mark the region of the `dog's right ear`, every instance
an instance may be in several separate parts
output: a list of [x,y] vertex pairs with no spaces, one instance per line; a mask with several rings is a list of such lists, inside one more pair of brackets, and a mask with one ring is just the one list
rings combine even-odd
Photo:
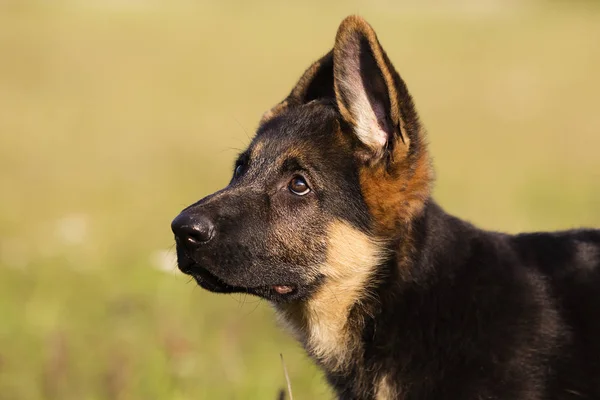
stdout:
[[334,102],[335,96],[333,78],[333,50],[315,62],[306,70],[288,96],[285,100],[275,106],[264,114],[261,120],[260,124],[262,124],[288,107],[305,104],[313,100],[330,98]]

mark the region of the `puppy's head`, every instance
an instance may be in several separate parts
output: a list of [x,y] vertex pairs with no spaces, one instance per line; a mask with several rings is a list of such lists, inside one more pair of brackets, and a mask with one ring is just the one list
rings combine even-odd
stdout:
[[306,298],[328,280],[342,280],[373,268],[382,257],[382,244],[397,238],[404,226],[421,211],[429,193],[431,171],[418,120],[410,95],[379,43],[373,29],[360,17],[348,17],[340,25],[333,50],[312,65],[303,75],[288,97],[264,115],[253,141],[236,161],[232,179],[227,187],[184,209],[171,225],[176,238],[179,269],[194,277],[202,287],[215,292],[247,292],[280,302]]

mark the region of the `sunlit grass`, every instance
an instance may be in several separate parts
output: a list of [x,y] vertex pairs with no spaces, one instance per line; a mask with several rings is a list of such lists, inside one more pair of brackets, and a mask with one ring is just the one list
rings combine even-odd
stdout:
[[0,399],[149,399],[273,398],[286,385],[278,354],[284,354],[296,399],[328,398],[321,376],[296,343],[276,327],[270,307],[252,297],[207,295],[177,272],[172,260],[171,219],[186,205],[227,184],[235,154],[247,145],[261,113],[284,97],[305,67],[331,47],[338,22],[347,14],[360,12],[373,23],[385,48],[412,91],[428,131],[438,177],[436,198],[447,210],[487,228],[510,231],[600,226],[600,76],[600,10],[593,3],[479,2],[445,2],[438,8],[431,2],[376,2],[282,4],[260,3],[130,3],[128,7],[89,1],[74,1],[52,6],[45,2],[13,2],[0,9],[0,318]]

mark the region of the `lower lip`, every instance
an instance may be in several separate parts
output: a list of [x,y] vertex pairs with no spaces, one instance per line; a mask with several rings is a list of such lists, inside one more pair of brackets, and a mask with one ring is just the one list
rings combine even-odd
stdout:
[[[287,295],[291,294],[296,290],[295,286],[289,285],[275,285],[270,288],[279,295]],[[192,269],[188,269],[183,271],[185,273],[194,276],[198,283],[202,282],[205,284],[214,285],[218,284],[213,282],[202,274],[196,274]]]

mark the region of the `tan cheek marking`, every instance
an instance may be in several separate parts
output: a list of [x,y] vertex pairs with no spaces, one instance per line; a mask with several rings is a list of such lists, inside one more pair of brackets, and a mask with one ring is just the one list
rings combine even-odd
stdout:
[[382,245],[363,233],[344,222],[337,221],[330,226],[328,233],[328,249],[326,262],[320,267],[320,271],[325,277],[325,282],[317,292],[305,303],[288,305],[280,308],[280,317],[283,323],[292,329],[292,333],[306,345],[310,354],[315,357],[332,370],[338,370],[348,363],[350,357],[360,348],[360,326],[349,327],[347,323],[350,310],[369,296],[369,290],[373,283],[373,277],[376,268],[382,261],[385,256]]
[[251,158],[258,158],[260,153],[263,149],[264,147],[264,143],[262,142],[257,142],[253,147],[251,151]]
[[376,400],[397,400],[401,399],[400,395],[390,383],[388,375],[383,375],[376,384]]

